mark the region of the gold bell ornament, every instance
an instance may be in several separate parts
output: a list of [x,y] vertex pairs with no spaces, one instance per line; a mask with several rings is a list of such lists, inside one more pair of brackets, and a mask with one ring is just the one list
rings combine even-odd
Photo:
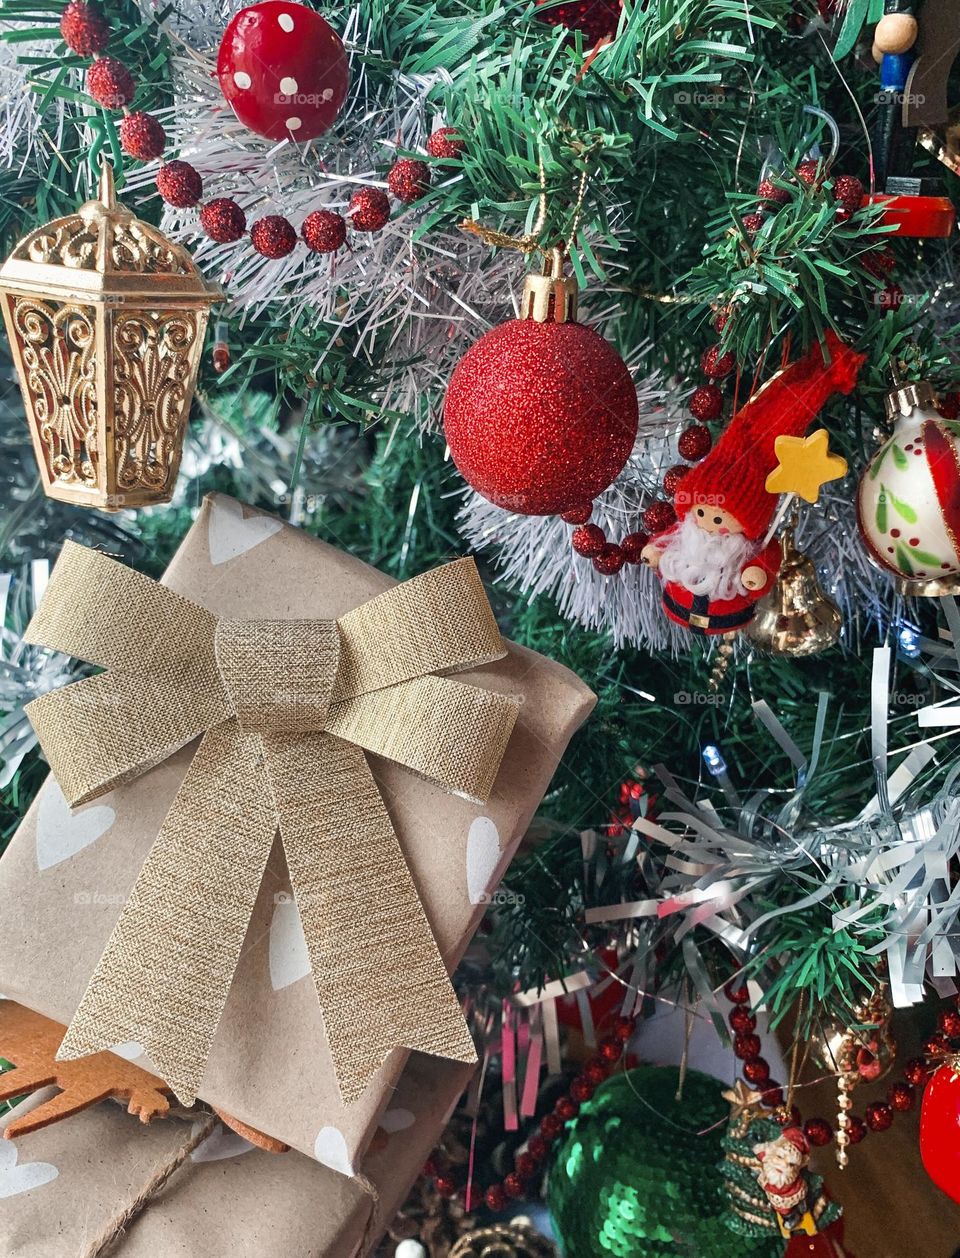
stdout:
[[45,493],[53,499],[109,511],[168,502],[174,490],[210,307],[224,297],[219,288],[205,283],[189,253],[116,202],[112,167],[103,164],[98,198],[85,203],[73,214],[37,228],[19,242],[0,270],[0,299]]
[[838,607],[821,589],[813,562],[795,547],[793,527],[786,527],[780,537],[782,559],[780,569],[769,592],[757,603],[754,617],[744,629],[745,635],[757,646],[771,653],[793,656],[806,656],[818,653],[834,645],[838,640],[842,626],[842,616]]

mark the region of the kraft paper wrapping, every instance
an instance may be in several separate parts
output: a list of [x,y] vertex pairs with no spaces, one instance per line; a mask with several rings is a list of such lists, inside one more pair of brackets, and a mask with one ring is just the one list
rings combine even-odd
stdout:
[[[346,1174],[355,1174],[409,1053],[394,1052],[359,1100],[347,1106],[340,1097],[282,851],[275,841],[199,1096],[204,1100]],[[193,743],[137,780],[70,814],[56,783],[48,778],[0,863],[0,893],[8,906],[0,923],[0,991],[49,1017],[68,1024],[197,747]],[[458,679],[524,700],[488,804],[480,806],[444,791],[398,765],[370,756],[371,766],[447,969],[452,973],[484,911],[484,900],[502,877],[572,734],[596,702],[590,690],[565,668],[511,643],[505,660],[459,675]],[[394,584],[391,578],[304,533],[221,495],[208,497],[162,581],[223,619],[336,619]]]

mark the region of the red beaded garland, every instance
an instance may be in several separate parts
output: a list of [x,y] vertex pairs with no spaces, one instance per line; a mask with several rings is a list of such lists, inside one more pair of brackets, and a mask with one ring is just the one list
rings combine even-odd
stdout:
[[728,1017],[729,1024],[734,1031],[741,1034],[755,1030],[757,1023],[756,1017],[744,1005],[737,1005],[732,1008]]
[[700,385],[692,394],[689,403],[689,408],[694,418],[704,423],[718,419],[722,412],[724,399],[722,391],[714,384]]
[[111,57],[101,57],[93,62],[86,74],[86,90],[95,101],[105,109],[118,110],[129,104],[135,94],[136,84],[134,77],[123,63]]
[[128,114],[120,121],[119,134],[122,148],[129,155],[143,161],[153,160],[161,156],[166,142],[166,135],[160,122],[151,114],[139,110]]
[[890,1105],[882,1101],[875,1101],[866,1106],[864,1117],[868,1127],[873,1131],[877,1132],[885,1130],[891,1126],[894,1118],[894,1112]]
[[849,214],[859,209],[864,195],[864,187],[862,183],[857,177],[849,175],[840,175],[833,182],[833,197],[843,211]]
[[745,232],[749,235],[755,235],[761,228],[765,220],[763,212],[756,211],[743,216],[742,222]]
[[709,451],[712,445],[712,437],[708,428],[698,423],[687,427],[680,435],[678,439],[678,453],[685,459],[692,462],[704,457]]
[[951,1047],[949,1042],[945,1035],[941,1032],[937,1032],[926,1040],[923,1047],[925,1054],[930,1057],[936,1057],[945,1055],[951,1052]]
[[570,1121],[575,1117],[579,1111],[579,1104],[571,1098],[573,1096],[561,1096],[556,1103],[554,1109],[556,1115],[565,1121]]
[[395,162],[388,173],[387,180],[389,191],[399,200],[405,203],[412,203],[425,195],[430,186],[430,169],[423,160],[411,158],[402,158]]
[[724,378],[734,370],[735,360],[732,350],[721,353],[719,345],[714,345],[705,350],[701,357],[700,364],[702,371],[712,380]]
[[672,504],[666,501],[659,500],[650,504],[643,513],[643,523],[645,531],[651,535],[659,534],[672,526],[676,520],[676,515]]
[[278,215],[268,215],[256,221],[251,228],[250,235],[253,248],[263,256],[273,260],[288,256],[296,246],[297,238],[296,231],[285,217]]
[[777,185],[769,179],[763,179],[758,187],[757,194],[759,199],[764,202],[776,206],[784,204],[790,200],[791,196],[789,189]]
[[824,175],[824,171],[821,163],[817,160],[806,160],[799,165],[797,169],[797,176],[800,182],[810,187],[817,185],[822,179]]
[[749,1004],[751,999],[749,990],[747,984],[738,984],[733,981],[729,981],[723,988],[725,997],[733,1004],[738,1005],[745,1005]]
[[570,1086],[570,1095],[575,1102],[582,1103],[588,1101],[592,1096],[595,1090],[595,1086],[591,1080],[583,1075],[579,1075],[573,1081]]
[[338,213],[327,210],[317,210],[307,215],[301,226],[301,236],[307,246],[311,251],[322,254],[334,252],[346,242],[346,220]]
[[616,31],[621,7],[618,0],[574,0],[555,5],[547,0],[537,0],[539,19],[553,26],[562,26],[574,31],[582,32],[585,46],[592,46],[605,37],[611,35]]
[[498,1212],[504,1209],[507,1203],[507,1196],[502,1184],[493,1184],[486,1190],[485,1199],[486,1204],[491,1211]]
[[517,1173],[513,1172],[504,1177],[503,1187],[507,1197],[511,1199],[518,1199],[523,1196],[525,1190],[523,1181]]
[[856,1145],[863,1141],[868,1133],[868,1129],[867,1125],[861,1117],[857,1115],[849,1114],[846,1129],[850,1145]]
[[605,543],[603,550],[592,561],[594,566],[602,575],[611,576],[617,574],[622,568],[625,562],[625,557],[621,546],[615,543]]
[[758,1056],[752,1058],[744,1063],[743,1073],[748,1082],[755,1084],[764,1084],[770,1079],[770,1066],[764,1058]]
[[72,52],[80,56],[89,57],[101,52],[107,45],[109,38],[109,26],[101,15],[83,0],[70,0],[63,12],[60,23],[60,32],[63,39]]
[[574,530],[571,541],[573,548],[577,553],[586,558],[594,558],[600,556],[606,545],[606,539],[602,529],[594,524],[586,524]]
[[639,565],[642,561],[642,552],[649,540],[648,534],[641,532],[631,532],[624,536],[620,544],[626,562]]
[[960,1039],[960,1012],[955,1008],[945,1008],[938,1014],[938,1026],[943,1035],[950,1039]]
[[530,1156],[538,1163],[543,1161],[546,1157],[549,1151],[549,1145],[542,1135],[538,1134],[534,1134],[528,1141],[527,1150]]
[[201,200],[203,188],[202,177],[190,163],[180,160],[175,160],[161,165],[156,177],[157,188],[165,202],[175,207],[184,208],[195,206]]
[[439,129],[431,134],[426,145],[427,151],[432,157],[454,159],[460,157],[465,148],[465,143],[454,127],[448,126]]
[[892,1109],[899,1112],[907,1112],[913,1108],[915,1101],[914,1089],[909,1083],[900,1081],[890,1085],[887,1096],[888,1102]]
[[458,1190],[456,1182],[453,1176],[446,1172],[436,1176],[434,1182],[435,1187],[440,1196],[450,1199],[456,1196]]
[[200,211],[200,227],[210,238],[219,243],[231,243],[241,238],[246,230],[246,217],[238,203],[231,198],[217,198],[205,204]]
[[908,1060],[904,1068],[903,1073],[904,1079],[910,1084],[914,1086],[921,1086],[925,1083],[929,1073],[926,1063],[923,1058],[915,1057]]
[[821,1118],[815,1118],[807,1121],[803,1127],[803,1131],[811,1145],[818,1147],[823,1147],[829,1144],[833,1137],[833,1129],[827,1121]]
[[551,1113],[544,1116],[540,1123],[540,1133],[544,1140],[551,1142],[558,1138],[563,1129],[563,1120],[557,1113]]
[[[601,1041],[598,1051],[603,1060],[609,1064],[613,1064],[619,1061],[623,1051],[621,1043],[616,1038],[610,1037]],[[633,536],[642,536],[640,535],[630,535]]]
[[757,1057],[761,1051],[762,1047],[760,1037],[753,1033],[746,1033],[735,1036],[733,1051],[738,1058],[745,1061]]
[[593,507],[592,502],[585,502],[574,507],[567,511],[561,513],[561,519],[568,523],[580,525],[588,522],[592,513]]
[[390,205],[388,196],[381,188],[362,188],[354,193],[349,204],[349,213],[354,230],[366,232],[378,231],[389,221]]

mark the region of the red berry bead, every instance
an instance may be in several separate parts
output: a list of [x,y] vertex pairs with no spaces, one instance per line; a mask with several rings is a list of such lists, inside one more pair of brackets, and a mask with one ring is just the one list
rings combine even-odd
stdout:
[[410,203],[418,200],[426,194],[430,186],[430,171],[428,165],[420,159],[400,158],[388,172],[387,182],[390,192],[399,200],[405,203]]
[[528,1152],[524,1152],[517,1156],[515,1160],[515,1170],[517,1175],[524,1180],[528,1180],[532,1178],[536,1175],[538,1167],[537,1160]]
[[687,427],[680,435],[678,441],[678,452],[681,457],[691,462],[701,459],[708,453],[712,445],[712,439],[709,429],[699,423]]
[[604,1061],[609,1064],[613,1064],[619,1061],[622,1054],[622,1046],[618,1039],[612,1037],[608,1037],[601,1041],[599,1048],[599,1054]]
[[852,1114],[848,1116],[847,1128],[846,1129],[850,1145],[860,1144],[866,1136],[868,1132],[868,1128],[863,1119],[856,1115]]
[[899,1112],[908,1112],[914,1107],[915,1095],[913,1087],[908,1083],[900,1081],[893,1084],[888,1090],[887,1099],[892,1109]]
[[219,243],[230,243],[238,240],[244,235],[246,228],[246,217],[238,203],[231,198],[217,198],[204,205],[200,212],[200,226],[207,236]]
[[514,1172],[507,1175],[503,1182],[503,1187],[508,1198],[513,1199],[518,1199],[524,1196],[525,1190],[524,1184],[520,1176]]
[[732,1003],[738,1005],[745,1005],[749,1004],[751,999],[749,990],[746,984],[737,984],[732,980],[724,986],[723,991],[726,998]]
[[833,1136],[833,1129],[827,1121],[821,1118],[813,1118],[804,1124],[803,1130],[810,1144],[816,1147],[823,1147],[829,1144]]
[[782,1085],[774,1080],[770,1079],[763,1086],[761,1090],[761,1100],[764,1105],[770,1108],[774,1108],[783,1105],[784,1101],[784,1097]]
[[746,1080],[751,1083],[757,1085],[765,1084],[770,1079],[770,1066],[764,1058],[757,1056],[745,1062],[743,1066],[743,1073]]
[[731,350],[721,354],[719,346],[715,345],[705,350],[700,359],[700,366],[704,373],[712,380],[724,378],[732,372],[735,366],[735,359]]
[[651,503],[645,510],[642,517],[644,529],[648,534],[653,535],[661,533],[670,528],[676,521],[676,514],[671,503],[661,500]]
[[607,1064],[602,1058],[598,1056],[590,1059],[583,1068],[583,1073],[593,1084],[598,1085],[604,1082],[610,1073]]
[[567,511],[561,513],[561,518],[564,522],[579,525],[585,524],[589,521],[592,514],[593,506],[593,502],[585,502],[574,507]]
[[676,493],[683,478],[691,469],[683,464],[677,464],[668,469],[664,475],[663,484],[663,488],[665,493],[672,498]]
[[289,255],[296,246],[297,236],[295,229],[285,217],[278,215],[269,215],[258,220],[252,225],[250,233],[251,242],[255,250],[263,256],[270,259],[278,259]]
[[599,556],[607,546],[606,538],[601,528],[594,524],[586,524],[574,530],[571,540],[572,548],[579,554],[587,558],[594,558]]
[[465,144],[458,134],[456,128],[448,126],[439,129],[432,134],[426,144],[427,151],[431,156],[439,158],[457,158],[464,152]]
[[926,1055],[932,1057],[937,1057],[946,1055],[951,1051],[949,1042],[942,1032],[937,1032],[926,1040],[923,1046],[923,1050]]
[[594,556],[592,562],[597,571],[606,576],[616,575],[622,568],[626,560],[621,546],[615,543],[606,543],[599,555]]
[[642,532],[631,532],[625,536],[620,544],[626,562],[633,564],[638,564],[642,562],[642,552],[649,540],[647,534]]
[[563,1129],[563,1120],[558,1114],[552,1113],[544,1116],[540,1123],[539,1131],[543,1139],[548,1142],[552,1142],[558,1138]]
[[92,56],[103,51],[109,41],[109,26],[100,13],[83,0],[70,0],[63,12],[60,23],[60,32],[63,39],[72,52],[84,57]]
[[862,183],[857,177],[848,175],[840,175],[833,182],[833,193],[834,199],[843,211],[849,214],[859,209],[864,195],[864,187]]
[[960,1012],[955,1009],[946,1008],[941,1011],[938,1016],[938,1026],[943,1035],[950,1039],[956,1039],[960,1038]]
[[135,94],[136,84],[134,77],[124,64],[115,58],[101,57],[89,67],[86,77],[86,91],[104,109],[119,110],[129,104]]
[[736,1035],[733,1047],[735,1055],[740,1059],[744,1061],[757,1057],[761,1051],[762,1047],[761,1038],[752,1032]]
[[485,1196],[485,1201],[488,1208],[494,1212],[498,1212],[504,1209],[507,1203],[507,1196],[502,1184],[495,1184],[486,1189]]
[[627,1043],[632,1036],[636,1026],[636,1020],[631,1018],[621,1017],[616,1022],[613,1033],[623,1044]]
[[307,215],[301,226],[301,236],[308,248],[312,251],[320,254],[331,253],[340,248],[346,241],[346,220],[338,213],[327,210],[317,210]]
[[571,1096],[561,1096],[555,1104],[554,1111],[558,1117],[565,1121],[569,1121],[575,1117],[579,1111],[579,1104],[573,1100]]
[[925,1085],[929,1071],[925,1062],[921,1057],[914,1057],[907,1062],[903,1070],[903,1076],[907,1083],[917,1087]]
[[862,257],[861,262],[865,269],[870,273],[879,278],[891,273],[896,265],[896,257],[889,248],[877,248],[871,250]]
[[382,229],[390,219],[390,203],[387,195],[382,189],[366,187],[358,190],[351,199],[349,206],[349,212],[354,229],[363,232],[373,232]]
[[736,1005],[729,1013],[728,1021],[732,1029],[739,1034],[744,1034],[755,1030],[757,1019],[744,1005]]
[[457,1184],[453,1176],[448,1173],[443,1173],[436,1176],[434,1180],[434,1186],[439,1195],[444,1198],[451,1199],[455,1197],[458,1191]]
[[724,399],[723,394],[716,385],[709,384],[700,386],[692,394],[689,403],[689,408],[694,418],[704,423],[718,419],[722,412]]
[[162,155],[166,141],[166,135],[160,122],[152,115],[138,110],[127,115],[120,121],[119,132],[122,149],[130,156],[143,161],[154,160]]
[[756,211],[742,217],[742,222],[745,232],[749,235],[755,235],[763,225],[765,219],[762,212]]
[[769,179],[763,179],[759,185],[757,192],[758,198],[765,203],[775,205],[781,205],[787,203],[791,196],[789,189],[779,186]]
[[885,1102],[878,1101],[868,1104],[865,1110],[865,1120],[871,1131],[878,1132],[888,1129],[892,1124],[894,1117],[894,1110]]
[[202,177],[190,163],[180,160],[175,160],[162,165],[157,173],[156,180],[157,188],[166,203],[175,207],[184,208],[195,206],[201,200],[203,188]]
[[531,1158],[538,1164],[544,1160],[550,1150],[547,1141],[539,1134],[535,1134],[528,1140],[527,1151]]
[[814,187],[821,182],[824,174],[823,167],[819,161],[811,159],[801,163],[797,169],[797,176],[800,182],[810,187]]
[[721,334],[732,316],[730,309],[721,309],[715,315],[712,324],[715,331]]
[[570,1086],[570,1096],[578,1103],[583,1103],[589,1100],[592,1096],[595,1090],[595,1084],[585,1075],[581,1074],[574,1079]]

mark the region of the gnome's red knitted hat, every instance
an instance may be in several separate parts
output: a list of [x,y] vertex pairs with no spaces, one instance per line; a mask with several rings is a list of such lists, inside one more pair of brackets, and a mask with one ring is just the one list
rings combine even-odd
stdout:
[[706,457],[683,478],[675,497],[676,514],[681,518],[698,503],[722,507],[735,517],[749,539],[759,538],[770,524],[778,498],[765,490],[765,481],[778,462],[773,445],[780,435],[802,436],[833,392],[848,394],[853,388],[865,356],[854,352],[829,330],[825,339],[830,360],[827,364],[819,343],[815,343],[806,354],[774,375],[734,415],[715,446]]

